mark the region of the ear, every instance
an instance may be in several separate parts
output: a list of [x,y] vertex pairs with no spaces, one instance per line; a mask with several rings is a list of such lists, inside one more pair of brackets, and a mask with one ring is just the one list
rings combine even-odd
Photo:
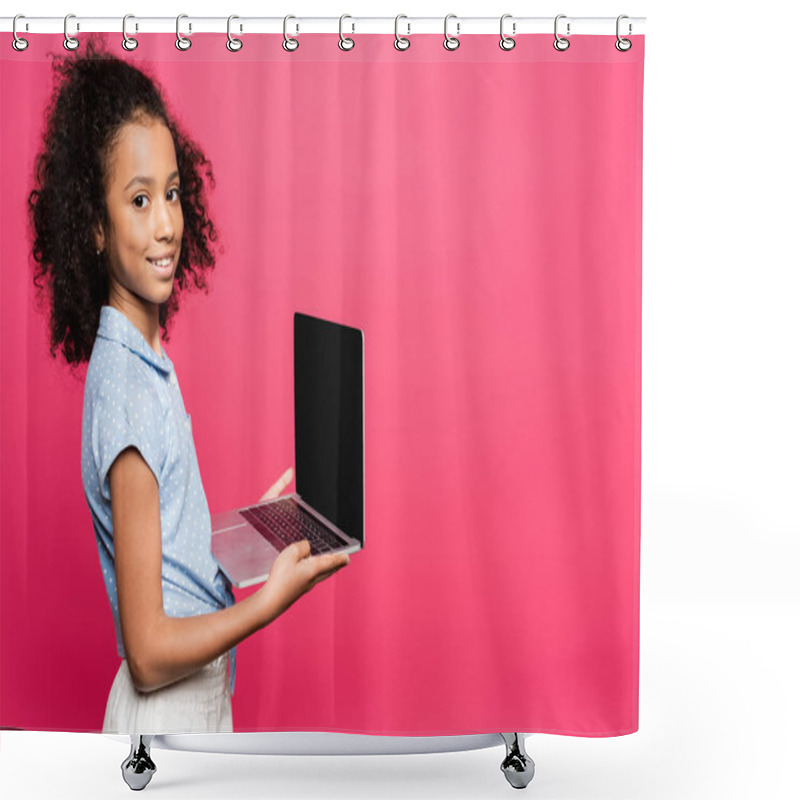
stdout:
[[101,225],[98,222],[94,229],[95,243],[96,249],[102,252],[105,248],[105,236]]

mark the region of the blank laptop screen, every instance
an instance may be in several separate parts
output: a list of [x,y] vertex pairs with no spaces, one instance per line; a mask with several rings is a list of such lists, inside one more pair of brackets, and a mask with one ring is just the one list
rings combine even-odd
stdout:
[[294,325],[295,446],[297,492],[305,502],[363,545],[364,533],[363,410],[363,336],[359,329],[344,326],[295,312]]

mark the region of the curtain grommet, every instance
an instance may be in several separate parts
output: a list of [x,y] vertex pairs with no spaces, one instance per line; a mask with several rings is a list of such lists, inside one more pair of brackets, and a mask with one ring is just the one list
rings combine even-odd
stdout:
[[284,17],[283,30],[284,40],[282,44],[283,48],[288,52],[293,52],[297,50],[300,44],[298,39],[287,34],[287,23],[289,19],[295,19],[295,15],[287,15]]
[[[127,51],[134,51],[138,46],[138,40],[128,36],[126,30],[127,20],[130,18],[135,18],[133,14],[127,14],[123,17],[122,28],[122,36],[123,34],[122,47]],[[135,26],[135,29],[138,30],[138,22]]]
[[[511,36],[504,35],[504,22],[506,18],[512,17],[512,14],[503,14],[500,19],[500,40],[499,45],[502,50],[507,51],[513,50],[516,44],[515,39]],[[512,33],[515,33],[515,23],[512,23]]]
[[[615,44],[616,49],[621,52],[626,52],[630,50],[632,46],[631,40],[620,37],[620,20],[630,18],[626,15],[621,15],[617,18],[616,25],[616,36],[617,40]],[[631,27],[629,23],[629,34],[631,31]]]
[[[186,51],[191,47],[192,43],[190,39],[182,35],[180,31],[180,20],[183,18],[188,18],[188,14],[179,14],[176,19],[176,48],[182,51]],[[189,30],[191,33],[191,23],[189,23]]]
[[[339,36],[340,38],[338,44],[339,48],[343,51],[351,51],[355,45],[354,39],[343,36],[343,20],[346,18],[353,18],[348,14],[343,14],[339,20]],[[353,31],[356,29],[353,23]]]
[[231,52],[237,52],[241,50],[243,46],[243,41],[236,37],[232,36],[231,31],[231,21],[234,19],[239,19],[238,15],[229,15],[227,23],[227,38],[226,47]]
[[[554,24],[554,32],[555,36],[554,45],[555,49],[560,52],[564,52],[569,48],[570,44],[568,39],[559,35],[558,30],[558,21],[562,18],[567,18],[566,14],[560,14],[556,16]],[[570,32],[570,24],[568,21],[567,26],[567,37]]]
[[460,45],[459,39],[457,38],[460,32],[460,22],[457,22],[456,32],[456,36],[450,36],[448,32],[448,22],[450,18],[457,18],[457,14],[447,14],[444,20],[444,37],[443,46],[449,51],[456,51]]
[[24,20],[25,16],[21,14],[16,14],[13,19],[12,28],[13,39],[12,37],[12,47],[19,52],[26,50],[29,45],[28,40],[18,36],[16,29],[17,24],[17,20],[21,18]]
[[[64,23],[64,48],[70,51],[76,50],[79,46],[79,41],[77,38],[73,37],[68,34],[68,20],[77,16],[71,13],[65,16]],[[76,30],[79,30],[79,24],[78,22]]]
[[[405,51],[409,49],[411,45],[410,39],[405,37],[401,37],[398,31],[399,21],[402,17],[407,19],[407,15],[401,14],[396,16],[395,21],[395,36],[394,47],[399,51]],[[410,22],[408,26],[410,34]]]

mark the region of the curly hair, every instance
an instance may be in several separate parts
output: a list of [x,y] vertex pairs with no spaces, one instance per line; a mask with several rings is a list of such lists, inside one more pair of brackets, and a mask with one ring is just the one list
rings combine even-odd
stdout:
[[105,192],[110,156],[123,124],[150,119],[162,122],[172,133],[181,185],[180,201],[185,224],[171,297],[159,306],[159,322],[165,341],[169,341],[169,322],[179,305],[179,293],[193,281],[195,286],[208,292],[205,275],[216,263],[209,242],[217,241],[217,232],[206,210],[203,170],[212,188],[215,184],[212,167],[198,146],[180,130],[165,106],[157,81],[132,65],[107,52],[89,36],[84,57],[53,56],[56,82],[46,111],[42,147],[35,160],[34,187],[28,197],[28,211],[34,234],[32,253],[36,263],[33,280],[40,303],[45,305],[50,315],[50,353],[55,359],[58,350],[73,368],[89,360],[98,328],[102,304],[108,303],[109,279],[107,251],[97,254],[93,229],[99,224],[108,231],[109,221]]

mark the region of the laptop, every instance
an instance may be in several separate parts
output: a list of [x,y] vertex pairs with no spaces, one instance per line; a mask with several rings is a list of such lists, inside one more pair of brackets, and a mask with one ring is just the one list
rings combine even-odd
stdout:
[[265,581],[279,552],[294,541],[309,539],[312,554],[332,552],[353,553],[364,548],[364,340],[362,330],[296,312],[294,318],[294,400],[296,493],[211,516],[211,548],[213,557],[234,586],[242,588]]

